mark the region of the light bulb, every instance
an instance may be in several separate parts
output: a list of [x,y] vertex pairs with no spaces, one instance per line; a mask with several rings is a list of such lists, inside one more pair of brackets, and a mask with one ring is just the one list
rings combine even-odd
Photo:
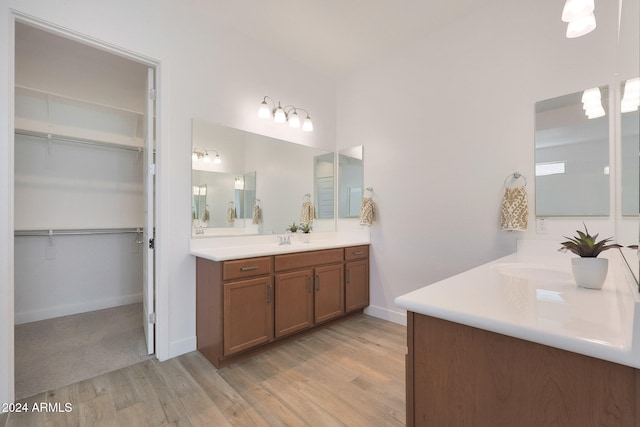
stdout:
[[216,155],[214,159],[214,163],[216,164],[220,164],[222,163],[221,161],[221,157],[220,159],[219,154],[216,153]]
[[565,22],[572,22],[586,15],[593,14],[595,7],[594,0],[567,0],[564,6],[562,13],[562,20]]
[[303,131],[308,132],[312,132],[313,130],[313,124],[308,114],[307,116],[304,120],[302,128]]
[[586,113],[588,119],[593,119],[601,117],[605,115],[605,111],[603,107],[599,107],[588,111]]
[[265,99],[261,104],[259,108],[258,115],[259,118],[266,119],[271,117],[271,110]]
[[621,102],[621,112],[624,113],[632,112],[638,110],[638,108],[640,104],[640,100],[634,99],[623,99]]
[[205,153],[204,158],[204,162],[208,163],[212,161],[211,160],[208,153]]
[[286,115],[284,111],[279,104],[278,107],[275,111],[274,116],[275,123],[276,122],[278,123],[282,123],[286,122]]
[[295,109],[294,111],[290,116],[288,122],[290,127],[293,128],[299,128],[301,124],[299,117],[296,112]]
[[192,154],[192,161],[197,161],[198,159],[198,155],[196,151],[195,150]]
[[591,14],[581,17],[569,23],[567,27],[566,36],[568,38],[576,38],[588,34],[596,28],[596,23],[595,16],[592,12]]
[[592,100],[600,100],[601,98],[601,93],[599,87],[596,87],[585,90],[584,92],[581,99],[582,102],[585,103]]

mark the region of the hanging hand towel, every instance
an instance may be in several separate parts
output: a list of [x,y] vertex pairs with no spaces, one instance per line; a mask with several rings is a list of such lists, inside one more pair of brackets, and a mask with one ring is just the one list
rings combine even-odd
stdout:
[[526,231],[528,224],[528,205],[526,187],[523,186],[511,188],[506,187],[502,202],[501,215],[501,229],[507,231]]
[[362,201],[360,212],[360,225],[371,226],[375,220],[375,209],[373,199],[369,197],[364,197]]
[[260,223],[262,220],[262,210],[260,206],[261,205],[255,204],[253,210],[252,220],[252,224],[256,225]]
[[315,208],[312,202],[308,201],[304,201],[302,207],[300,219],[300,223],[305,224],[311,223],[315,219],[317,218]]
[[207,223],[209,220],[209,216],[210,216],[209,212],[205,207],[205,209],[202,215],[201,221]]
[[233,224],[235,220],[237,217],[236,210],[234,206],[229,206],[228,211],[227,209],[226,222],[229,224]]

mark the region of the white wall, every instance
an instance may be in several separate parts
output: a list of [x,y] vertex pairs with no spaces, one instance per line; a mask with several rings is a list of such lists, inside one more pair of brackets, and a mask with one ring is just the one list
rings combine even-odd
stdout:
[[[193,117],[311,146],[333,149],[335,144],[335,87],[329,80],[233,32],[223,16],[202,10],[202,3],[193,1],[176,2],[147,0],[133,2],[121,0],[106,2],[71,0],[52,2],[33,0],[6,0],[0,8],[0,22],[11,24],[10,8],[152,59],[159,61],[159,118],[161,125],[158,146],[159,217],[157,222],[158,310],[157,356],[162,360],[195,349],[195,261],[189,254],[190,233],[191,121]],[[6,130],[0,136],[0,196],[4,202],[0,204],[0,371],[0,403],[13,397],[13,224],[12,219],[13,145],[11,105],[12,41],[12,24],[0,26],[0,103],[0,129]],[[257,108],[264,95],[309,110],[314,121],[315,132],[308,134],[257,119]]]
[[[424,40],[411,45],[383,60],[340,81],[338,87],[338,149],[365,144],[365,187],[373,186],[379,221],[371,228],[371,312],[402,322],[405,313],[394,305],[395,297],[514,251],[516,239],[524,235],[535,238],[534,229],[534,102],[612,82],[614,71],[624,69],[628,78],[637,73],[638,53],[637,42],[623,41],[625,52],[615,50],[617,2],[600,2],[597,9],[598,29],[588,36],[571,40],[564,38],[566,26],[560,19],[562,1],[499,0],[490,3],[478,13],[465,18]],[[499,230],[499,210],[504,179],[517,170],[528,178],[530,214],[529,233],[509,233]],[[581,225],[578,219],[550,223],[550,239]],[[615,215],[605,220],[587,222],[590,230],[613,234]],[[625,1],[625,14],[637,17],[637,1]],[[627,23],[637,26],[637,19]],[[615,64],[626,60],[624,67]]]

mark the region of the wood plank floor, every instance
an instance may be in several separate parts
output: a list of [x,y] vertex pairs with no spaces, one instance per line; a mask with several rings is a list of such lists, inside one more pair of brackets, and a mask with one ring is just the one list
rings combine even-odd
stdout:
[[[30,412],[0,414],[0,426],[211,426],[401,426],[405,424],[405,387],[404,366],[406,350],[406,327],[367,316],[360,315],[230,366],[217,370],[196,351],[164,362],[152,359],[58,389],[35,395],[20,402],[28,405]],[[49,405],[44,412],[32,412],[33,405],[44,404]],[[71,410],[65,413],[65,404],[71,404]]]

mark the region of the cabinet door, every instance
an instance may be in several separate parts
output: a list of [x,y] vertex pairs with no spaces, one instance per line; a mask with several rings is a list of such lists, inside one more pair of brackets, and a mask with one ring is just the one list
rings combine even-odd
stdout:
[[315,300],[314,319],[315,323],[320,323],[332,319],[340,317],[344,315],[344,269],[343,264],[338,264],[315,268]]
[[271,276],[261,278],[225,283],[224,288],[224,355],[230,355],[273,340],[273,289]]
[[283,273],[275,275],[275,334],[276,338],[311,327],[313,324],[313,270],[309,269],[288,273]]
[[351,262],[346,264],[345,281],[345,308],[347,313],[365,307],[369,305],[369,274],[368,261],[364,260]]

